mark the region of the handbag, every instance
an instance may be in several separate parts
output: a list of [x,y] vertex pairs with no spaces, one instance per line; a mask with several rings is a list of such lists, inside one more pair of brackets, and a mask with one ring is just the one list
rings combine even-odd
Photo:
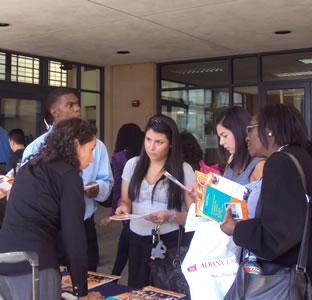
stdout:
[[182,262],[188,250],[189,246],[182,246],[183,227],[181,225],[179,228],[177,248],[168,249],[165,255],[164,259],[157,258],[149,263],[150,268],[151,272],[151,285],[159,288],[167,290],[185,294],[188,300],[190,297],[189,287],[188,284],[182,272],[181,267]]
[[226,295],[225,294],[224,300],[236,300],[240,299],[253,300],[267,299],[274,300],[282,300],[286,299],[291,300],[308,300],[312,299],[311,286],[310,278],[306,272],[307,265],[310,235],[311,219],[310,221],[311,205],[310,198],[307,193],[307,186],[305,176],[301,166],[295,157],[291,154],[286,152],[281,152],[286,154],[292,159],[296,166],[300,175],[303,184],[307,202],[307,207],[304,230],[297,263],[294,267],[283,267],[269,262],[265,262],[263,267],[271,271],[264,273],[269,275],[257,275],[246,272],[245,267],[251,263],[248,259],[243,261],[240,265],[234,282]]

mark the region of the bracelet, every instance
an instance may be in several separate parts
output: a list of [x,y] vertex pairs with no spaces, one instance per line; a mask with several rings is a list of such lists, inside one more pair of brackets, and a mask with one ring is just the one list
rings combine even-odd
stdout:
[[170,213],[169,218],[168,222],[169,220],[169,223],[172,223],[176,218],[176,211],[169,210],[171,211],[169,211]]

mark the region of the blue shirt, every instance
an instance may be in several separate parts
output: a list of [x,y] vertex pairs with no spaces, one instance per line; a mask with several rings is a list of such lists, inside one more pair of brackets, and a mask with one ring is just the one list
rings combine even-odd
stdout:
[[11,150],[8,139],[8,133],[4,128],[0,126],[0,163],[6,163],[9,155],[11,152]]
[[[90,182],[97,182],[99,185],[99,194],[94,198],[90,198],[84,197],[86,205],[85,215],[84,218],[85,220],[91,217],[94,213],[96,211],[97,205],[96,201],[103,202],[109,197],[112,187],[114,182],[109,158],[107,150],[103,142],[97,139],[96,147],[93,151],[94,158],[94,162],[90,163],[88,167],[82,171],[82,177],[84,186],[85,185]],[[36,139],[30,144],[26,148],[23,155],[22,164],[24,164],[28,161],[27,158],[29,155],[37,153],[41,144],[44,143],[45,139],[49,133],[53,130],[53,126],[48,131]]]

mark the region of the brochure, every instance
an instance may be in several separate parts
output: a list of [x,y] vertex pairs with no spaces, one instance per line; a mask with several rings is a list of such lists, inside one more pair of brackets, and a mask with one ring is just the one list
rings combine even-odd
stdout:
[[133,220],[131,219],[145,218],[151,215],[151,213],[146,214],[141,215],[135,214],[126,214],[116,215],[110,216],[110,219],[113,220],[118,221]]
[[11,189],[14,179],[5,175],[0,175],[0,189],[5,192],[7,192]]
[[180,182],[172,175],[169,172],[165,171],[163,173],[164,177],[165,176],[170,180],[179,186],[179,187],[188,192],[190,192],[189,188],[188,188]]
[[181,299],[185,297],[185,295],[183,294],[161,289],[151,286],[147,286],[140,290],[136,290],[118,295],[112,297],[112,299],[125,299],[123,300],[130,299],[142,299],[161,300],[165,299],[168,300]]
[[[120,278],[120,276],[110,275],[94,272],[89,271],[88,274],[87,278],[88,282],[88,289],[94,288],[94,287],[108,283],[112,281]],[[72,292],[72,283],[70,274],[66,274],[62,276],[62,291],[66,292],[64,291]]]
[[99,184],[97,183],[93,183],[95,184],[85,185],[84,186],[84,191],[86,191],[95,187]]
[[223,222],[226,218],[226,207],[231,206],[233,216],[238,220],[248,219],[247,201],[251,191],[244,186],[214,173],[205,174],[197,171],[195,172],[196,178],[196,214],[200,216],[220,222]]

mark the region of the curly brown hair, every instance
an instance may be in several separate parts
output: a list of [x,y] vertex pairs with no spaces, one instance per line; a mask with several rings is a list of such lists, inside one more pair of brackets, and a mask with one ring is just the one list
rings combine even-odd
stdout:
[[66,162],[79,170],[80,164],[77,153],[76,148],[75,140],[78,140],[80,145],[83,145],[91,141],[96,135],[97,129],[88,122],[78,118],[70,118],[72,119],[63,120],[54,125],[51,133],[47,137],[44,143],[40,147],[38,153],[30,157],[31,161],[29,162],[33,165],[40,164],[44,164],[53,161],[58,160],[62,160]]

